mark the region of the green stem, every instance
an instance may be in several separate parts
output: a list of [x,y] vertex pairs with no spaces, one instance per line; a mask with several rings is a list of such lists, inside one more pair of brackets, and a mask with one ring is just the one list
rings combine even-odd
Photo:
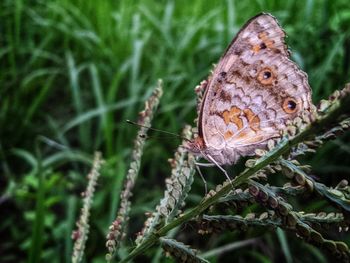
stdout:
[[45,207],[45,171],[42,164],[42,159],[39,148],[39,141],[37,138],[35,141],[35,146],[36,154],[38,161],[37,165],[38,187],[36,195],[36,200],[35,217],[31,241],[31,246],[29,252],[28,263],[40,262],[42,251],[43,239],[44,229]]

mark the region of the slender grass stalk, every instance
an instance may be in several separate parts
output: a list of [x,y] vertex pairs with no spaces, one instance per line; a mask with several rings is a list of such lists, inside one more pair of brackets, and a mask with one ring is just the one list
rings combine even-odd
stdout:
[[103,162],[101,158],[101,153],[97,152],[95,155],[92,169],[88,175],[88,184],[85,192],[83,192],[84,199],[83,200],[83,207],[81,210],[80,218],[77,222],[77,230],[73,231],[72,236],[74,240],[74,244],[72,256],[72,262],[75,263],[81,262],[83,258],[85,246],[88,236],[90,226],[89,225],[89,221],[90,211],[93,199],[94,193],[98,178],[100,174],[101,165]]
[[166,182],[166,189],[164,193],[164,196],[160,201],[156,208],[156,211],[149,216],[144,225],[144,227],[136,239],[136,244],[140,243],[161,224],[163,219],[166,222],[170,222],[180,213],[180,209],[185,205],[185,201],[193,183],[195,170],[194,167],[195,163],[195,159],[193,155],[189,154],[183,146],[184,143],[189,140],[192,136],[191,126],[187,125],[183,130],[182,137],[185,138],[175,153],[174,158],[169,160],[172,167],[171,176],[165,180]]
[[151,125],[151,121],[159,103],[159,100],[162,95],[162,82],[160,79],[157,86],[154,90],[152,96],[146,101],[144,110],[140,112],[138,124],[140,125],[140,129],[137,135],[134,145],[134,149],[132,155],[132,160],[126,178],[123,191],[121,192],[120,199],[120,207],[115,220],[113,222],[109,228],[109,232],[107,235],[107,239],[106,246],[108,250],[106,257],[107,261],[109,261],[113,258],[118,246],[125,235],[126,229],[125,229],[129,218],[130,200],[140,167],[143,150],[146,139],[146,135],[148,130]]
[[243,248],[241,247],[252,245],[256,243],[257,243],[258,239],[256,238],[252,238],[254,239],[249,239],[242,241],[234,242],[211,250],[201,254],[199,255],[204,258],[208,258],[220,255],[236,249]]
[[28,262],[31,263],[39,262],[41,258],[42,252],[43,236],[44,230],[45,208],[44,202],[45,200],[45,171],[42,165],[41,156],[39,151],[37,148],[37,154],[38,158],[37,165],[38,187],[36,198],[35,220],[34,223],[31,241],[31,246],[30,248]]

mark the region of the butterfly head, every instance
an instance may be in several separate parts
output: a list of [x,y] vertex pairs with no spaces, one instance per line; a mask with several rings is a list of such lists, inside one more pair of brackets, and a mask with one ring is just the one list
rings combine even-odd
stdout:
[[189,141],[188,141],[184,144],[184,148],[185,148],[191,152],[191,153],[196,154],[202,154],[205,148],[205,144],[203,138],[199,136],[194,139]]

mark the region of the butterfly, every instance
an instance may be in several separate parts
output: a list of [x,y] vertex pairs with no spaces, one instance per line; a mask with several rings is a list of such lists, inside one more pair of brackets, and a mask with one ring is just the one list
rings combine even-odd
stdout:
[[198,136],[193,140],[187,142],[185,146],[190,152],[200,155],[212,163],[217,165],[234,164],[240,157],[253,155],[257,148],[266,148],[268,140],[281,137],[281,131],[286,128],[288,122],[303,114],[312,114],[313,105],[311,99],[311,91],[306,73],[301,70],[294,62],[289,59],[290,53],[285,43],[285,33],[274,16],[262,13],[249,20],[238,33],[231,43],[204,85],[205,91],[200,107],[198,121]]

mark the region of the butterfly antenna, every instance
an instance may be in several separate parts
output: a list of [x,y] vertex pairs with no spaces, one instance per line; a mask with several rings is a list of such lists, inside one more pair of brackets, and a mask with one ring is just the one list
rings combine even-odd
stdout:
[[[177,137],[187,141],[191,141],[190,140],[178,134],[162,130],[158,129],[143,125],[140,124],[132,121],[130,120],[126,120],[127,123],[139,126],[139,127],[143,127],[154,131],[163,133]],[[147,135],[139,135],[144,138]]]

